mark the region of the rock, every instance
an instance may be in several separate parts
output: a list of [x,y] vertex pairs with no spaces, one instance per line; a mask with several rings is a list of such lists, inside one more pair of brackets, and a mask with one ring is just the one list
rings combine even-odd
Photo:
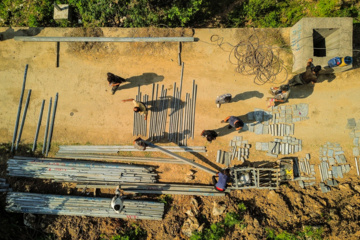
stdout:
[[346,183],[339,185],[340,190],[343,191],[351,191],[351,187],[350,184]]
[[255,228],[255,229],[259,227],[260,226],[259,222],[255,217],[254,219],[253,224]]
[[191,209],[190,209],[185,212],[189,217],[194,216],[194,215]]
[[24,225],[30,228],[35,229],[36,227],[35,228],[36,222],[36,216],[30,213],[24,213]]
[[191,198],[191,203],[192,209],[195,215],[198,215],[199,211],[199,208],[197,200],[195,198]]
[[185,236],[190,237],[191,237],[193,232],[198,230],[199,228],[199,224],[197,219],[193,217],[191,217],[186,220],[181,228],[181,231]]
[[213,216],[218,216],[223,214],[226,208],[226,205],[224,204],[219,204],[214,201],[213,204],[214,205],[213,210],[212,212]]
[[355,191],[360,192],[360,186],[359,185],[355,185],[353,186],[354,190],[357,190]]

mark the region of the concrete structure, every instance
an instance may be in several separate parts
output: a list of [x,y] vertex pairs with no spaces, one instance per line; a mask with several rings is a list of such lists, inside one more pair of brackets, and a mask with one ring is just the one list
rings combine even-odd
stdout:
[[65,19],[70,20],[69,7],[69,5],[67,4],[58,4],[54,3],[54,13],[53,18],[56,20],[60,20]]
[[313,58],[314,65],[320,65],[325,69],[320,73],[341,72],[350,69],[352,65],[330,68],[328,66],[328,61],[335,57],[343,57],[348,56],[352,57],[353,18],[339,18],[303,18],[291,28],[290,39],[291,46],[294,56],[293,73],[299,73],[304,72],[306,68],[306,63],[309,58]]

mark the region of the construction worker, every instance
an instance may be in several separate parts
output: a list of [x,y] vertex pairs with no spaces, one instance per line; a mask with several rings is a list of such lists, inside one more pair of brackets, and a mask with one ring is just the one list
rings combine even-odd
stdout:
[[228,122],[229,124],[228,128],[230,128],[228,129],[234,128],[238,131],[239,130],[241,130],[244,125],[244,123],[240,118],[233,116],[228,116],[228,117],[221,121],[221,123]]
[[112,87],[112,93],[114,96],[114,94],[119,87],[121,83],[126,82],[126,80],[125,79],[108,72],[107,75],[107,81],[108,81],[110,86]]
[[218,108],[220,108],[221,104],[230,103],[232,98],[232,95],[230,94],[224,94],[220,96],[217,96],[215,103],[216,103]]
[[321,67],[320,65],[316,66],[313,65],[313,60],[314,59],[310,58],[307,63],[306,68],[306,72],[296,75],[291,79],[289,80],[288,85],[291,87],[298,85],[303,85],[311,83],[309,82],[313,83],[313,84],[317,82],[317,80]]
[[128,99],[124,100],[121,101],[125,102],[132,101],[134,105],[133,111],[136,112],[138,112],[144,115],[144,119],[147,120],[147,118],[148,110],[143,102],[140,102],[133,99]]
[[286,84],[287,85],[282,85],[279,87],[277,87],[271,88],[269,92],[270,92],[274,97],[267,98],[268,102],[268,107],[274,106],[277,103],[282,103],[287,101],[290,95],[291,89],[290,91],[290,86]]
[[202,137],[206,137],[207,141],[211,143],[213,139],[214,141],[218,135],[215,131],[211,130],[203,130],[201,134]]
[[147,146],[148,146],[144,140],[143,141],[140,137],[136,139],[135,139],[133,143],[134,143],[134,147],[137,149],[142,150],[140,151],[145,151]]
[[124,206],[123,202],[124,202],[122,194],[120,191],[119,185],[116,189],[115,194],[115,195],[112,199],[111,203],[111,207],[113,208],[116,213],[120,213],[123,210]]
[[[212,178],[213,183],[216,190],[220,192],[224,192],[226,190],[227,186],[227,182],[231,181],[230,180],[230,173],[229,169],[226,169],[221,172],[218,173],[214,176]],[[216,180],[216,177],[218,177],[218,180]]]

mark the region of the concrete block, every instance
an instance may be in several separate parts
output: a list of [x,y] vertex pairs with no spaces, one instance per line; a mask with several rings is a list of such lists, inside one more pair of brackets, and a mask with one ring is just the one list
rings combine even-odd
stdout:
[[252,124],[248,124],[249,130],[249,132],[254,132],[254,125]]
[[278,155],[270,153],[271,152],[267,152],[266,155],[272,157],[277,158],[278,156]]
[[354,129],[356,126],[356,122],[354,118],[350,118],[352,119],[347,119],[347,123],[346,128],[350,129]]
[[329,157],[329,162],[331,166],[336,164],[335,161],[335,159],[331,157],[330,159]]
[[355,146],[359,146],[359,139],[357,136],[355,139],[354,137],[353,143]]
[[354,147],[353,150],[353,155],[355,156],[359,156],[359,148],[358,147]]
[[346,165],[345,166],[345,173],[351,172],[350,171],[350,165],[348,164]]
[[320,187],[322,192],[325,193],[329,192],[331,190],[330,187],[326,186],[324,183],[320,183]]
[[298,180],[299,185],[301,188],[305,188],[304,183],[301,179],[299,182]]
[[344,154],[344,151],[336,151],[335,154],[336,155]]
[[64,19],[70,20],[69,9],[69,5],[67,4],[57,4],[60,9],[59,11],[54,5],[54,13],[53,17],[55,20],[59,20]]
[[340,155],[335,155],[335,158],[338,164],[341,164],[342,162],[339,156]]
[[333,157],[333,155],[334,151],[331,149],[329,149],[328,152],[328,157]]
[[299,145],[295,145],[295,153],[299,152]]
[[255,125],[255,134],[259,135],[263,133],[263,124],[259,124]]
[[338,177],[343,178],[343,174],[342,169],[341,167],[337,167],[337,173]]
[[346,159],[344,155],[342,154],[340,155],[339,156],[342,164],[345,164],[346,163]]
[[266,143],[262,143],[262,148],[261,146],[262,150],[263,151],[268,151],[269,149],[269,143],[265,142]]
[[263,127],[263,131],[262,134],[269,134],[269,126],[268,125],[264,125]]
[[308,152],[306,155],[306,159],[309,160],[310,160],[310,154]]
[[338,167],[334,166],[332,168],[332,175],[335,179],[336,178],[338,177],[338,173],[337,168]]

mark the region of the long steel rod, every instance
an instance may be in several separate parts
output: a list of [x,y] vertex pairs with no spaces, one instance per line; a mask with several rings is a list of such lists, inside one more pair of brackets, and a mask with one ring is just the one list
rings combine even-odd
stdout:
[[[168,111],[169,105],[169,100],[167,97],[165,105],[164,118],[165,118],[164,123],[162,135],[162,138],[165,138],[166,126],[168,113],[167,115]],[[166,93],[167,95],[167,90]]]
[[184,62],[182,62],[181,74],[180,79],[180,100],[181,98],[182,90],[183,78],[184,64]]
[[173,95],[171,103],[170,116],[169,125],[169,129],[168,140],[171,141],[173,130],[173,118],[175,107],[175,99],[176,85],[176,81],[174,84]]
[[149,137],[151,137],[152,133],[152,119],[153,115],[154,101],[154,95],[155,87],[155,83],[153,83],[152,88],[151,102],[151,106],[150,110],[151,108],[149,119],[150,119],[149,126]]
[[44,37],[22,36],[15,36],[14,39],[16,41],[39,42],[194,42],[196,38],[192,37],[137,37],[133,38],[129,37]]
[[159,105],[157,113],[156,129],[156,141],[159,141],[160,139],[159,132],[160,134],[161,120],[161,116],[163,105],[164,98],[163,100],[164,92],[164,86],[163,84],[160,92],[159,103]]
[[36,148],[36,145],[37,141],[40,128],[42,119],[43,112],[45,101],[44,99],[42,102],[42,103],[40,111],[39,118],[36,131],[33,145],[32,152],[34,152]]
[[195,116],[196,110],[195,112],[196,106],[197,90],[197,83],[195,86],[195,95],[193,101],[194,101],[193,106],[193,116],[192,131],[192,139],[194,139],[194,135],[195,121]]
[[183,123],[183,113],[184,105],[182,104],[180,104],[179,115],[179,126],[178,141],[178,145],[183,145],[182,143],[182,139]]
[[47,121],[45,129],[44,138],[42,153],[43,155],[45,154],[46,146],[48,132],[50,119],[51,113],[52,101],[52,97],[50,97],[49,105],[48,110]]
[[26,79],[27,75],[28,65],[28,63],[25,68],[24,76],[23,81],[22,89],[20,97],[18,109],[17,116],[16,120],[15,125],[13,136],[11,148],[11,153],[13,152],[16,139],[17,135],[19,120],[21,112],[23,96],[24,95]]
[[30,90],[29,88],[28,93],[25,106],[24,109],[24,111],[22,119],[20,126],[20,127],[17,139],[16,144],[15,150],[17,150],[21,139],[23,129],[26,118],[28,106],[29,104],[31,93],[31,88]]
[[57,106],[58,98],[58,94],[57,92],[55,97],[54,104],[54,105],[52,113],[51,125],[50,126],[48,139],[47,143],[46,152],[46,156],[48,156],[49,150],[51,146],[51,143],[53,131],[55,119]]
[[156,85],[155,97],[154,112],[153,124],[152,128],[153,128],[151,139],[154,140],[154,136],[156,132],[156,127],[155,129],[156,125],[157,117],[158,106],[157,108],[158,102],[158,92],[159,84]]

